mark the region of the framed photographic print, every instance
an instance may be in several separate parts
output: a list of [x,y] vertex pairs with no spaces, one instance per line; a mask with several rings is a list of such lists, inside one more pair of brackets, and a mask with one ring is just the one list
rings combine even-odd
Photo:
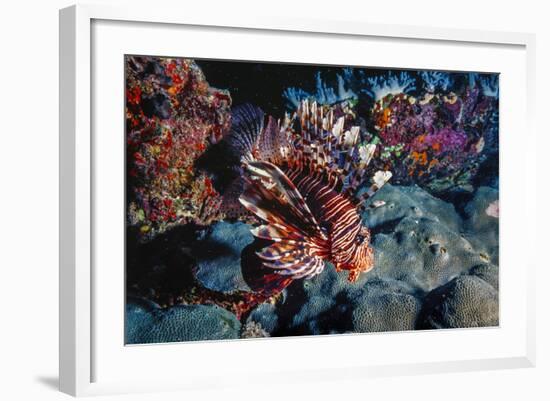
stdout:
[[[358,379],[380,375],[530,366],[534,363],[533,289],[530,254],[518,251],[532,246],[522,233],[533,229],[533,156],[523,142],[534,135],[530,126],[534,84],[533,57],[534,39],[532,35],[376,25],[356,22],[308,21],[283,18],[246,18],[136,9],[115,9],[102,6],[76,6],[60,11],[60,110],[61,142],[60,389],[74,395],[174,389],[197,389],[234,384],[236,376],[245,374],[254,380],[308,380],[351,375]],[[259,355],[273,363],[260,366],[245,362]]]

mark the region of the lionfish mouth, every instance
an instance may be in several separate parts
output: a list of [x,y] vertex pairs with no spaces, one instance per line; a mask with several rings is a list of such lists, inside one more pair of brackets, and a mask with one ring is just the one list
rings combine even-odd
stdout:
[[258,254],[265,268],[288,279],[311,278],[323,271],[326,261],[334,263],[337,270],[349,270],[349,281],[356,281],[361,272],[366,272],[374,268],[374,254],[370,244],[370,231],[363,226],[360,214],[362,204],[390,179],[391,173],[387,171],[377,171],[370,177],[371,185],[359,197],[356,190],[367,181],[369,165],[377,147],[373,144],[360,144],[365,136],[358,126],[349,126],[344,113],[336,106],[319,106],[304,100],[292,116],[286,115],[282,121],[277,121],[271,117],[266,118],[262,110],[248,104],[233,110],[233,125],[227,139],[230,148],[239,153],[244,167],[244,174],[234,186],[240,190],[239,202],[242,208],[256,216],[263,223],[251,231],[255,237],[272,241],[270,245],[265,247]]

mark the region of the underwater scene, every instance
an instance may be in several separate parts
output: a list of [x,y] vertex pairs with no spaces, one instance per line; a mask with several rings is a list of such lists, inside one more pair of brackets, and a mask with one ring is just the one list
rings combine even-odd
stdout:
[[382,332],[499,326],[499,75],[495,73],[458,72],[177,58],[127,55],[125,59],[126,177],[126,344],[137,344],[311,335]]

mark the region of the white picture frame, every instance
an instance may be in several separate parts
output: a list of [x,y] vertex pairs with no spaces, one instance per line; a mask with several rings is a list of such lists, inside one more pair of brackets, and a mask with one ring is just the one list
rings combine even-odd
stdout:
[[[113,343],[121,354],[129,354],[125,366],[117,365],[117,357],[110,358],[101,332],[106,326],[102,319],[123,319],[123,311],[115,308],[112,316],[106,317],[99,312],[102,307],[97,298],[98,285],[105,283],[105,276],[94,271],[103,257],[95,253],[94,240],[98,234],[97,189],[98,157],[105,143],[94,140],[95,111],[93,79],[100,67],[94,57],[105,42],[101,37],[108,34],[113,43],[123,43],[121,29],[136,32],[156,25],[161,36],[163,29],[184,29],[188,27],[244,37],[260,33],[266,37],[280,35],[345,40],[382,39],[390,43],[435,43],[443,50],[447,46],[512,49],[510,55],[521,67],[514,79],[521,83],[521,96],[513,101],[520,107],[509,110],[510,124],[522,128],[523,139],[535,144],[533,125],[535,37],[531,34],[372,24],[362,21],[327,21],[263,15],[252,10],[247,14],[220,15],[214,10],[208,13],[194,12],[190,4],[184,10],[134,7],[122,8],[94,5],[79,5],[60,10],[60,390],[74,396],[145,391],[185,390],[234,385],[231,375],[226,376],[222,361],[218,371],[209,370],[198,358],[220,358],[234,355],[237,346],[244,356],[267,352],[266,342],[274,355],[286,351],[292,363],[254,368],[256,381],[322,380],[345,377],[358,379],[379,376],[535,366],[534,292],[534,251],[519,260],[516,294],[504,291],[500,295],[511,301],[502,303],[502,309],[513,302],[518,322],[510,320],[499,328],[458,330],[453,333],[425,332],[429,342],[454,341],[455,337],[463,337],[467,341],[494,341],[496,347],[486,352],[478,350],[459,358],[417,360],[412,353],[400,361],[373,357],[371,362],[344,358],[311,359],[320,346],[337,349],[344,340],[349,348],[358,349],[373,341],[393,342],[404,349],[419,337],[413,333],[398,333],[373,335],[327,336],[322,339],[292,338],[237,342],[211,342],[193,345],[176,344],[141,347],[125,347],[120,341]],[[502,194],[502,245],[518,240],[510,230],[520,225],[533,233],[536,213],[528,199],[534,199],[535,177],[530,172],[535,170],[535,155],[506,138],[501,149],[501,172],[504,189],[511,182],[521,181],[521,194]],[[197,364],[184,378],[177,376],[153,377],[149,380],[132,376],[131,362],[167,359],[178,353],[195,359]],[[313,363],[307,364],[292,360],[300,355],[308,356]],[[111,364],[113,372],[104,375],[100,370]],[[94,29],[106,29],[98,32],[98,41],[93,41]],[[516,168],[509,168],[513,151]],[[124,265],[111,267],[120,273]],[[524,250],[535,246],[526,242]],[[105,288],[105,299],[111,290]],[[442,70],[450,67],[441,63]],[[124,78],[119,74],[121,87]],[[261,377],[269,373],[269,380]],[[235,51],[245,46],[236,45]]]

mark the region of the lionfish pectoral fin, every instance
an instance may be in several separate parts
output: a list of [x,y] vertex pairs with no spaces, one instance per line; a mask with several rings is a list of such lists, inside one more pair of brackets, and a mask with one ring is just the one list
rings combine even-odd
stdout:
[[293,279],[311,278],[319,274],[323,271],[325,265],[323,259],[318,257],[310,257],[309,259],[293,265],[292,268],[284,270],[284,274],[293,277]]
[[320,273],[324,267],[324,262],[322,258],[315,256],[310,256],[305,250],[305,245],[295,246],[290,244],[281,247],[278,243],[265,248],[257,254],[264,260],[264,266],[274,270],[278,274],[291,277],[294,279],[306,278],[310,278]]
[[294,241],[282,240],[275,243],[270,246],[264,248],[256,254],[265,261],[274,261],[286,258],[300,254],[304,251],[304,246]]
[[256,237],[262,239],[278,242],[283,240],[289,242],[295,243],[304,241],[304,237],[298,233],[294,231],[289,231],[284,226],[276,224],[270,224],[268,225],[263,225],[253,228],[250,232]]
[[240,203],[250,212],[265,222],[281,231],[286,233],[283,238],[287,237],[289,233],[295,233],[300,236],[307,236],[315,229],[309,225],[286,201],[279,198],[271,191],[267,189],[257,182],[250,182],[247,188],[239,198]]
[[230,131],[226,138],[232,148],[239,152],[241,158],[245,160],[250,160],[255,147],[264,127],[265,114],[261,109],[250,104],[243,104],[232,109],[232,123]]
[[317,236],[326,240],[325,235],[321,230],[316,220],[301,194],[290,179],[276,166],[268,162],[252,161],[245,164],[248,176],[246,189],[240,198],[241,203],[250,211],[268,223],[277,223],[287,228],[287,231],[296,231],[305,236]]
[[258,161],[255,161],[247,163],[247,168],[250,174],[253,176],[261,177],[269,179],[284,194],[286,199],[297,209],[301,211],[304,215],[314,221],[315,221],[310,210],[299,191],[289,178],[275,165],[269,162]]
[[281,275],[274,270],[265,266],[264,261],[258,254],[264,248],[269,245],[269,241],[258,239],[249,246],[244,249],[241,256],[242,260],[242,272],[244,280],[247,284],[254,292],[270,296],[278,294],[293,281],[292,277]]

